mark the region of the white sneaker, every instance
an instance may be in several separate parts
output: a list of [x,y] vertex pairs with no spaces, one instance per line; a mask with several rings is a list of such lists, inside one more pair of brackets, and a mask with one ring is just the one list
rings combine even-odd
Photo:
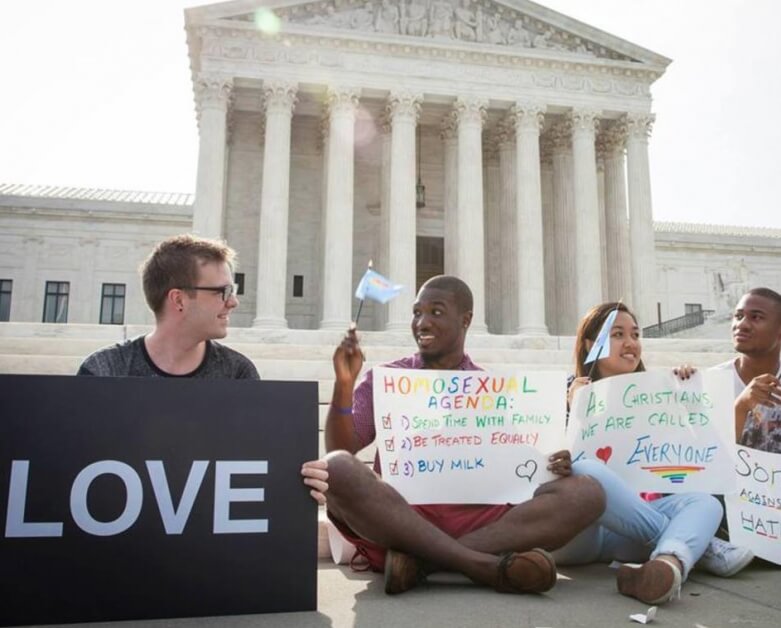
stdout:
[[754,559],[754,554],[750,549],[733,545],[730,543],[714,537],[710,542],[704,553],[695,566],[699,569],[720,577],[731,577],[747,566]]

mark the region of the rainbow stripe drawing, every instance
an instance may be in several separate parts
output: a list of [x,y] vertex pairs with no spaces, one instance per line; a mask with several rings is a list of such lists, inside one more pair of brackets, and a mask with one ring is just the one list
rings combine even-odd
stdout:
[[663,479],[669,479],[672,484],[683,484],[686,478],[690,475],[706,469],[702,466],[679,466],[642,466],[641,468]]

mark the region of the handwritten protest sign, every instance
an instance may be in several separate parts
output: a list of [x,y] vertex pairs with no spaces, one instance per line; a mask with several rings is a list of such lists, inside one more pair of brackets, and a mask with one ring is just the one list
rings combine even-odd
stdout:
[[574,459],[584,457],[601,460],[613,469],[638,491],[655,491],[671,493],[698,491],[725,493],[735,486],[734,467],[732,375],[726,371],[700,371],[686,381],[680,381],[668,370],[616,376],[600,380],[576,392],[569,419],[568,438]]
[[383,477],[412,504],[459,503],[518,503],[529,499],[539,485],[557,477],[546,470],[548,454],[563,448],[565,415],[565,374],[561,372],[524,373],[517,371],[447,371],[374,368],[374,401],[377,441]]
[[730,541],[736,545],[749,547],[757,556],[781,565],[781,455],[738,446],[737,451],[737,461],[734,468],[737,476],[737,492],[725,496],[730,536]]

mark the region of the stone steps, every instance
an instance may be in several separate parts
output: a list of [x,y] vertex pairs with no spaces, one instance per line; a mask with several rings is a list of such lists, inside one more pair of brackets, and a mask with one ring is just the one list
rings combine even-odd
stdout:
[[[0,323],[0,354],[66,355],[85,356],[98,348],[148,332],[151,328],[140,326],[62,325],[19,323]],[[284,330],[272,336],[263,330],[233,329],[225,342],[255,360],[330,360],[334,349],[342,337],[341,333],[312,330]],[[530,364],[569,364],[572,355],[574,339],[570,337],[533,337],[474,334],[468,337],[466,349],[476,362]],[[678,353],[693,356],[701,353],[706,360],[713,354],[733,353],[729,338],[727,334],[723,339],[701,338],[644,339],[644,351],[646,355]],[[361,344],[370,362],[388,361],[413,352],[414,346],[409,333],[363,332],[361,336]]]
[[[27,323],[0,323],[0,373],[74,375],[84,357],[101,347],[150,332],[149,326],[59,325]],[[320,451],[324,453],[323,430],[333,387],[332,353],[344,334],[340,331],[318,330],[267,330],[239,328],[232,330],[225,343],[247,355],[255,364],[264,380],[314,381],[318,383]],[[526,370],[572,370],[573,337],[548,337],[498,336],[472,333],[467,342],[467,350],[474,361],[486,368],[512,368]],[[670,367],[683,363],[690,363],[704,368],[725,361],[734,355],[728,337],[723,340],[698,338],[690,339],[648,339],[644,341],[644,359],[648,367]],[[414,347],[409,332],[361,332],[361,342],[367,357],[365,369],[413,353]],[[368,462],[374,458],[374,448],[368,448],[359,456]]]
[[[23,323],[0,323],[0,373],[35,373],[68,374],[75,373],[82,359],[99,348],[150,331],[148,326],[63,325]],[[265,380],[314,380],[320,382],[320,401],[328,401],[333,373],[331,361],[334,348],[343,336],[341,332],[314,330],[284,330],[274,331],[240,328],[232,330],[225,343],[251,358]],[[569,337],[533,337],[474,334],[468,338],[467,350],[474,361],[487,368],[509,368],[572,371],[573,338]],[[644,358],[648,367],[668,367],[687,362],[704,368],[719,363],[734,355],[729,340],[665,338],[644,340]],[[408,333],[364,332],[362,336],[362,345],[367,357],[366,368],[413,353],[414,346]]]
[[[0,373],[49,374],[75,374],[82,360],[91,350],[74,353],[9,353],[0,345]],[[308,359],[282,359],[258,358],[249,354],[262,378],[268,380],[282,380],[330,382],[334,374],[330,358]],[[553,371],[560,370],[572,372],[570,355],[518,355],[516,360],[502,361],[479,355],[471,354],[474,360],[485,368]],[[685,362],[704,368],[725,361],[732,353],[670,351],[666,352],[645,351],[645,362],[647,367],[671,367]],[[370,368],[388,361],[390,357],[379,360],[367,360],[365,368]],[[501,357],[513,358],[509,355]]]
[[0,374],[36,374],[59,375],[75,375],[84,356],[62,355],[50,355],[10,354],[0,353]]

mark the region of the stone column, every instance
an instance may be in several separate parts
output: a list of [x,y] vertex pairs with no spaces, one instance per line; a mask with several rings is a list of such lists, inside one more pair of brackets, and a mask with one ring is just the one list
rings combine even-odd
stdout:
[[586,110],[573,110],[569,117],[572,124],[573,172],[576,230],[575,246],[577,274],[575,278],[576,284],[576,315],[581,318],[591,307],[602,302],[601,281],[601,258],[595,147],[595,134],[598,123],[597,112]]
[[485,260],[484,273],[486,325],[489,333],[496,334],[503,333],[502,303],[504,295],[504,286],[502,282],[502,270],[505,264],[501,257],[501,235],[503,228],[501,221],[502,184],[497,146],[498,142],[495,136],[483,143],[483,174],[484,240]]
[[[326,104],[324,104],[320,119],[320,146],[322,153],[320,191],[320,217],[318,233],[317,251],[312,253],[318,255],[318,259],[323,260],[325,253],[325,209],[327,205],[328,181],[329,128],[330,124],[329,115]],[[315,269],[318,294],[318,313],[322,311],[324,299],[324,275],[322,264],[316,264]]]
[[626,135],[624,125],[614,123],[604,132],[604,145],[605,149],[604,164],[605,188],[605,238],[608,280],[607,298],[612,301],[631,302],[634,297],[631,290],[631,259],[629,255],[629,226],[627,218],[627,200],[624,149]]
[[515,123],[516,147],[516,180],[517,184],[516,205],[517,225],[516,229],[518,281],[518,334],[547,334],[545,319],[545,292],[543,246],[543,233],[541,191],[539,137],[544,118],[542,106],[520,102],[513,106],[512,113]]
[[516,176],[515,133],[512,119],[506,119],[502,124],[496,137],[498,148],[501,192],[500,201],[500,226],[499,230],[500,272],[499,282],[501,287],[498,306],[501,312],[501,334],[515,334],[518,327],[518,254],[516,238],[517,219],[516,212],[516,199],[517,187]]
[[203,237],[218,238],[223,237],[224,220],[227,120],[227,115],[232,97],[233,79],[219,76],[201,75],[195,81],[196,102],[198,111],[199,145],[195,201],[193,211],[193,232]]
[[482,167],[482,128],[486,113],[487,101],[475,98],[458,97],[455,106],[458,124],[458,165],[457,232],[458,242],[455,269],[456,274],[468,284],[473,294],[474,306],[471,329],[479,333],[486,333],[484,274],[485,265],[484,246],[484,221]]
[[556,301],[558,306],[557,327],[559,335],[574,335],[578,320],[575,287],[577,276],[575,249],[576,232],[573,178],[573,171],[570,122],[564,118],[552,128],[550,133],[553,175],[553,204],[556,239],[555,247],[556,257]]
[[[382,114],[378,124],[381,141],[380,194],[380,222],[379,245],[379,255],[376,266],[380,273],[388,276],[390,241],[389,243],[391,218],[390,214],[390,175],[391,153],[391,124],[386,114]],[[376,329],[384,329],[388,319],[388,312],[386,307],[377,307],[376,312]]]
[[559,334],[557,320],[558,306],[556,296],[557,264],[556,255],[556,237],[553,197],[554,176],[552,160],[552,145],[547,135],[540,138],[540,162],[541,196],[543,223],[543,255],[545,279],[546,326],[551,334]]
[[263,89],[263,105],[265,112],[265,136],[258,246],[257,287],[256,315],[252,326],[270,328],[286,328],[285,309],[287,279],[287,259],[291,140],[291,122],[296,99],[297,86],[293,83],[279,82],[268,82]]
[[626,114],[622,120],[626,130],[629,225],[632,277],[633,299],[632,305],[641,325],[653,324],[656,319],[656,283],[647,277],[655,277],[656,267],[654,230],[653,223],[648,150],[648,140],[655,117],[650,114]]
[[392,300],[388,305],[388,320],[385,330],[400,330],[408,328],[410,317],[410,296],[414,294],[416,282],[416,221],[415,134],[422,95],[403,92],[391,92],[388,103],[387,110],[392,130],[391,135],[390,178],[389,189],[388,272],[391,280],[406,287],[405,297]]
[[441,137],[443,141],[443,162],[444,182],[443,187],[444,231],[444,268],[445,274],[456,275],[456,266],[458,242],[457,230],[458,224],[457,220],[458,176],[458,155],[457,122],[454,112],[450,112],[443,119],[441,125]]
[[607,295],[608,289],[607,264],[605,222],[605,190],[604,143],[601,132],[596,138],[595,150],[596,154],[596,171],[598,195],[598,212],[600,239],[600,258],[601,276],[600,289],[604,299]]
[[329,115],[326,197],[324,217],[323,316],[320,327],[326,329],[346,329],[350,322],[354,287],[352,273],[353,235],[354,160],[354,130],[359,91],[351,88],[329,88],[327,96]]

